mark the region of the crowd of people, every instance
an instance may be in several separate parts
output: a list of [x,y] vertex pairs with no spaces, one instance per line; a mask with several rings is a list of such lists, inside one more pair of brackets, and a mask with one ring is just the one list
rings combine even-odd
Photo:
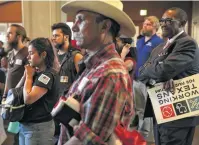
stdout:
[[[23,93],[23,99],[25,106],[23,118],[19,122],[19,133],[14,135],[10,133],[4,144],[8,145],[7,142],[12,140],[14,145],[94,145],[116,144],[135,145],[131,143],[128,144],[115,133],[115,130],[119,124],[125,129],[131,131],[133,127],[143,138],[147,142],[151,133],[154,135],[155,145],[191,145],[196,127],[199,123],[199,117],[195,116],[161,124],[157,124],[153,109],[147,91],[148,87],[154,87],[157,83],[164,82],[168,89],[174,89],[173,80],[179,79],[199,73],[199,51],[197,43],[185,32],[185,26],[188,19],[185,11],[176,7],[166,10],[160,20],[155,16],[149,16],[145,18],[141,32],[136,43],[132,38],[135,34],[135,27],[133,22],[130,18],[123,10],[123,5],[121,1],[103,1],[69,1],[61,7],[64,13],[73,12],[75,15],[72,29],[65,23],[56,23],[51,26],[52,34],[52,38],[44,38],[42,37],[31,40],[27,37],[25,27],[15,24],[10,25],[7,31],[7,37],[8,53],[3,47],[4,43],[0,40],[0,57],[1,61],[0,76],[0,93],[1,103],[4,104],[8,95],[8,91],[13,88],[21,88]],[[79,112],[81,117],[80,121],[74,126],[61,122],[52,116],[51,112],[56,103],[62,98],[67,99],[73,97],[79,102],[80,108]],[[162,36],[156,35],[160,26],[162,30]],[[5,120],[4,125],[6,129],[10,120]],[[138,116],[138,123],[134,124],[136,116]],[[67,113],[62,116],[70,116]],[[74,39],[72,41],[72,30]]]

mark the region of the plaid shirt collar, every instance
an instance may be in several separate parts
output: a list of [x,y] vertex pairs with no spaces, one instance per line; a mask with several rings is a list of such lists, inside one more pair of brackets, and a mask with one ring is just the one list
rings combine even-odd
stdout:
[[111,134],[113,133],[117,123],[121,121],[124,126],[127,126],[131,116],[133,115],[133,109],[132,86],[130,78],[128,72],[125,67],[118,53],[116,52],[114,43],[111,43],[104,46],[100,47],[100,49],[91,55],[87,55],[85,56],[82,64],[84,64],[84,70],[80,68],[81,74],[77,80],[73,83],[66,97],[74,96],[80,103],[80,111],[82,123],[80,124],[78,129],[73,134],[84,144],[106,145],[109,139]]
[[91,55],[87,54],[85,56],[83,61],[85,64],[86,68],[90,69],[97,64],[102,63],[100,62],[105,61],[101,58],[110,58],[108,57],[112,55],[109,55],[113,53],[114,50],[115,52],[115,44],[113,43],[108,43],[108,44],[101,46],[99,50],[92,54]]

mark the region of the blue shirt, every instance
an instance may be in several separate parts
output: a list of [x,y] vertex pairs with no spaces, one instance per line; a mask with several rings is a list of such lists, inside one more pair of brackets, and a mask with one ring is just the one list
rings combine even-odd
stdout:
[[139,75],[139,68],[144,65],[144,64],[148,59],[153,49],[161,43],[163,42],[163,39],[162,39],[155,34],[149,39],[149,40],[145,42],[145,37],[140,38],[137,42],[136,46],[137,50],[137,61],[135,73],[135,74],[136,79]]

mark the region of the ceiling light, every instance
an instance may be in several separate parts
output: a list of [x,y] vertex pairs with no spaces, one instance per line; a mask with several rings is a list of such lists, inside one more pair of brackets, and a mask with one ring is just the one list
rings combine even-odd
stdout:
[[140,10],[140,15],[142,16],[146,16],[147,14],[147,10]]

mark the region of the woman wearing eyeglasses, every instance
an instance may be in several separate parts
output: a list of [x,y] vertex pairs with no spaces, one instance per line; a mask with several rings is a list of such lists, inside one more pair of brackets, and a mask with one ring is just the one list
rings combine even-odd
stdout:
[[50,113],[53,107],[57,100],[57,92],[58,87],[57,76],[57,70],[54,66],[58,66],[57,59],[50,41],[45,38],[36,38],[30,42],[28,49],[28,53],[29,53],[28,57],[29,65],[25,65],[25,71],[24,76],[25,80],[23,92],[24,102],[26,105],[24,116],[22,120],[20,121],[19,142],[20,145],[53,145],[54,125],[52,118]]

